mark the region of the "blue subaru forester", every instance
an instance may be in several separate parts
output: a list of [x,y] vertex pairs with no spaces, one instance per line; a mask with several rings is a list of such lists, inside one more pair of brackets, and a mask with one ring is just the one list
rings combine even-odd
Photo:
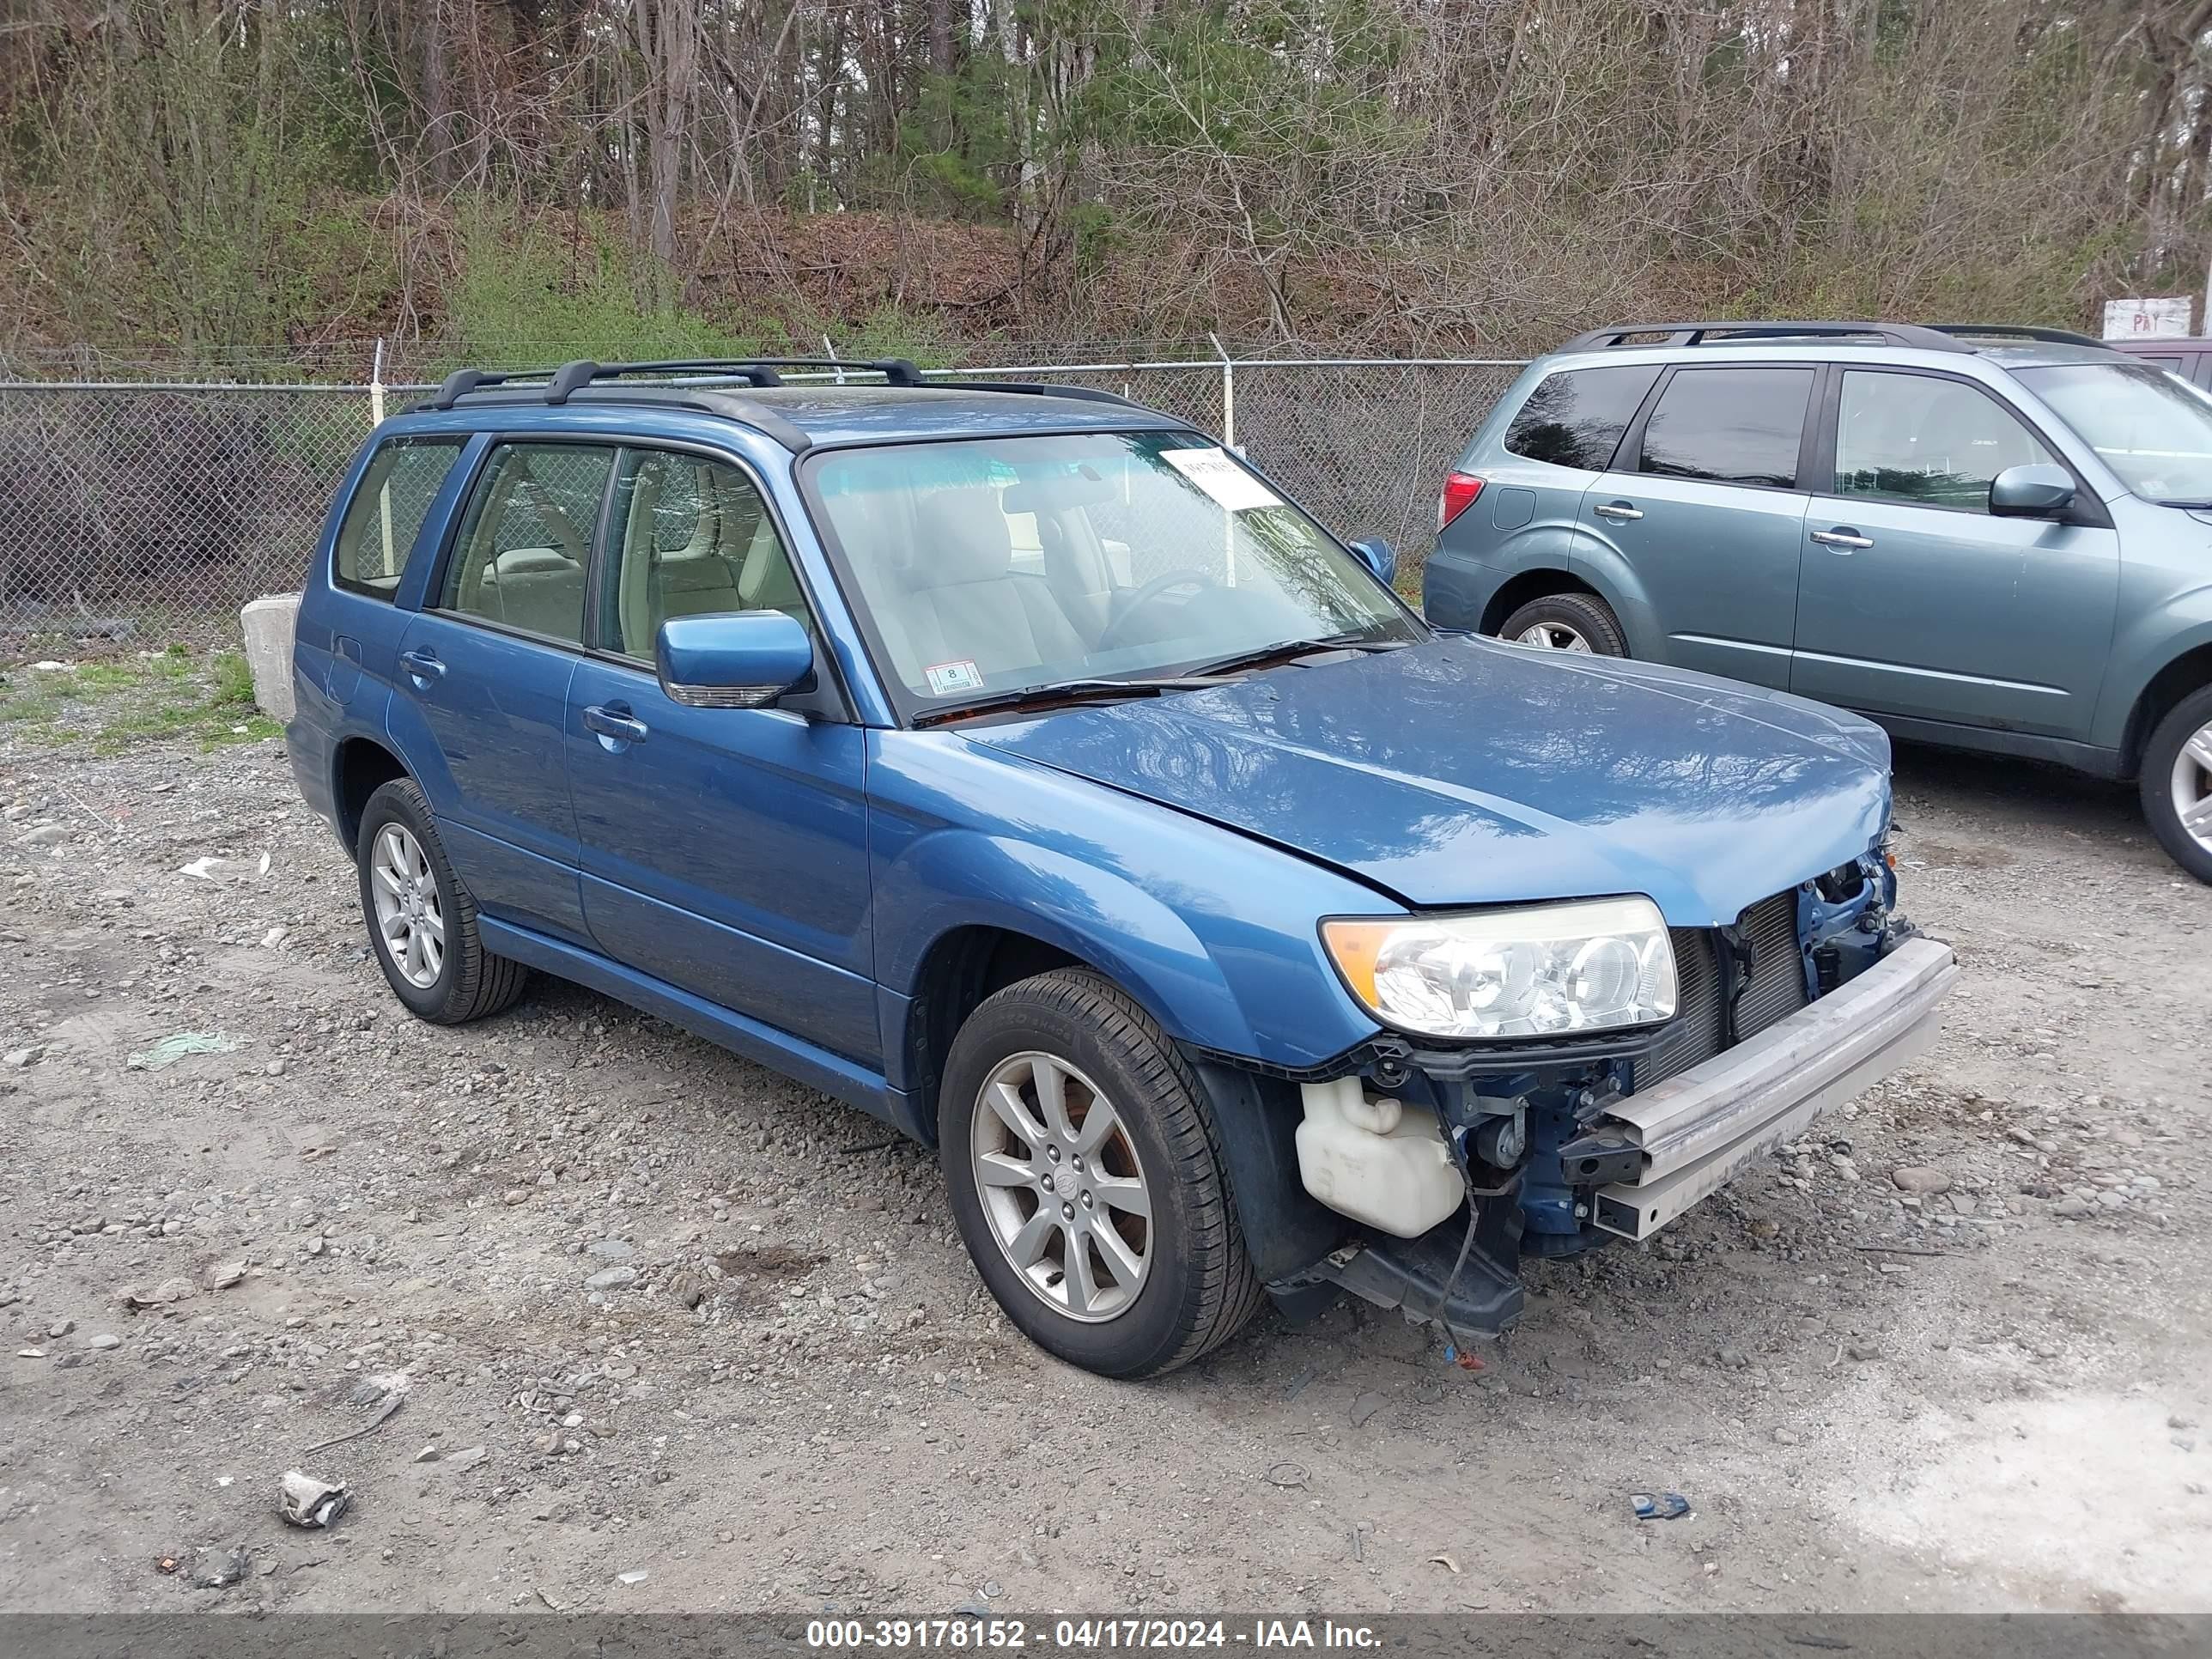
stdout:
[[301,789],[356,863],[368,935],[394,994],[424,1019],[459,1023],[508,1007],[533,968],[590,986],[776,1068],[939,1149],[952,1212],[980,1273],[1012,1322],[1054,1354],[1112,1376],[1162,1372],[1221,1343],[1268,1292],[1296,1315],[1346,1290],[1466,1336],[1499,1330],[1519,1311],[1518,1257],[1643,1237],[1925,1044],[1955,970],[1949,951],[1893,917],[1887,740],[1874,725],[1796,698],[1661,667],[1533,653],[1429,628],[1392,593],[1387,547],[1341,545],[1234,453],[1173,418],[1092,391],[935,382],[891,360],[859,386],[785,385],[775,362],[568,367],[537,377],[464,373],[371,435],[333,507],[299,608],[290,748]]

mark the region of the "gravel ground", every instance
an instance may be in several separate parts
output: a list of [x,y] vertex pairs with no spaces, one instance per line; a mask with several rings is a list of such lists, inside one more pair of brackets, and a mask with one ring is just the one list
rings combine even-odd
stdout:
[[[980,1288],[951,1229],[933,1160],[870,1121],[621,1006],[542,978],[513,1014],[456,1031],[406,1017],[368,957],[350,865],[295,795],[280,743],[243,720],[144,718],[148,707],[222,708],[224,669],[199,662],[56,697],[15,671],[0,718],[0,1607],[75,1609],[2212,1609],[2212,1397],[2203,1130],[2212,1051],[2212,890],[2182,878],[2149,842],[2127,792],[2038,770],[1908,750],[1899,761],[1905,909],[1957,947],[1967,975],[1929,1056],[1653,1242],[1530,1269],[1530,1313],[1474,1376],[1446,1364],[1431,1332],[1350,1303],[1297,1329],[1269,1311],[1208,1361],[1156,1384],[1111,1384],[1054,1363],[1015,1335]],[[289,1468],[348,1486],[351,1505],[328,1531],[288,1528],[275,1510]],[[1632,1491],[1683,1492],[1690,1516],[1638,1523]],[[218,1034],[226,1051],[167,1056],[155,1045],[179,1033]]]

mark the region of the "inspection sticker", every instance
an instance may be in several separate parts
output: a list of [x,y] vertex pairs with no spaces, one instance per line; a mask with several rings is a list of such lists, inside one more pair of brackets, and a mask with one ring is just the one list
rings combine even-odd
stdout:
[[1284,505],[1282,500],[1256,477],[1242,467],[1222,447],[1214,447],[1161,451],[1161,457],[1225,509],[1235,512]]
[[970,659],[929,666],[925,671],[927,679],[933,695],[942,696],[980,690],[983,684],[983,678],[975,662]]

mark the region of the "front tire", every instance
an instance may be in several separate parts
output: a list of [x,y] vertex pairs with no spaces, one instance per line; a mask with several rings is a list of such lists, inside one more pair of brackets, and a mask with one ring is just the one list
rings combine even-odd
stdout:
[[363,811],[356,848],[362,904],[374,952],[394,994],[415,1015],[435,1024],[460,1024],[503,1011],[520,998],[529,971],[520,963],[491,954],[483,945],[474,903],[451,866],[427,800],[411,778],[386,782],[372,793]]
[[1262,1296],[1234,1214],[1212,1126],[1194,1078],[1152,1018],[1111,983],[1087,971],[1066,969],[1020,981],[990,996],[966,1020],[951,1047],[940,1096],[939,1154],[954,1218],[980,1275],[1011,1321],[1040,1346],[1078,1366],[1110,1377],[1149,1377],[1188,1364],[1227,1340],[1248,1321]]
[[1551,594],[1518,607],[1503,623],[1497,636],[1506,642],[1577,653],[1626,659],[1629,655],[1625,633],[1616,616],[1603,601],[1590,594],[1572,592]]
[[2182,868],[2202,881],[2212,884],[2212,686],[2207,686],[2182,699],[2159,723],[2145,748],[2139,784],[2145,817],[2165,849]]

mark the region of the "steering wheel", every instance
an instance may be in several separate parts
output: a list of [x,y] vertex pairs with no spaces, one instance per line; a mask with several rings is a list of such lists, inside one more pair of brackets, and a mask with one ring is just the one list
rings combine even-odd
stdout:
[[1127,602],[1121,613],[1101,635],[1097,649],[1104,651],[1120,647],[1133,620],[1146,607],[1154,604],[1169,592],[1185,586],[1195,592],[1217,585],[1212,574],[1192,567],[1170,570],[1142,584]]

